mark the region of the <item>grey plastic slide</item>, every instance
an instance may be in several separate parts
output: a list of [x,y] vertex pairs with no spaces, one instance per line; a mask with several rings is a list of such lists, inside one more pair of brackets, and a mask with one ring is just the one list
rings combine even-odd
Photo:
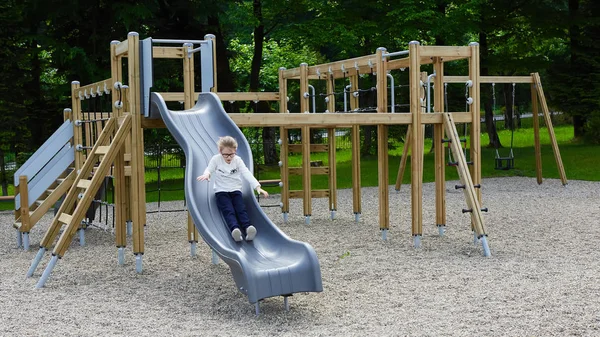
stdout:
[[265,298],[302,292],[322,292],[322,283],[320,267],[315,251],[309,244],[290,239],[271,222],[261,209],[250,186],[244,182],[243,192],[246,207],[252,223],[257,229],[257,235],[252,242],[235,242],[232,237],[216,205],[212,182],[197,182],[196,177],[202,174],[212,156],[218,152],[216,143],[219,137],[230,135],[238,141],[237,153],[252,171],[253,159],[249,144],[241,131],[225,112],[218,97],[213,93],[200,93],[197,104],[191,109],[182,111],[169,111],[160,93],[151,93],[151,115],[157,115],[157,109],[169,130],[186,154],[185,191],[190,213],[199,232],[208,245],[229,265],[238,290],[247,295],[251,304]]

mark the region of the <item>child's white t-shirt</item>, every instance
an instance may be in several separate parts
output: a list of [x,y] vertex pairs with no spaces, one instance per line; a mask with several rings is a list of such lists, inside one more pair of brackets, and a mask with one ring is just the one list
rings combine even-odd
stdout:
[[215,192],[225,192],[242,191],[242,177],[249,182],[253,189],[255,189],[260,186],[260,184],[248,169],[243,160],[239,156],[235,156],[229,165],[227,163],[221,154],[216,154],[211,159],[203,174],[209,173],[214,183],[214,188]]

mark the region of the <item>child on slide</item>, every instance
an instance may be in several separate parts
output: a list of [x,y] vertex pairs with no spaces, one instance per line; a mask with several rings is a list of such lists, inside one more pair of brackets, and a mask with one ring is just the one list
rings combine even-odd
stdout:
[[213,156],[203,174],[197,177],[197,181],[209,180],[214,174],[214,188],[216,197],[217,205],[225,220],[233,238],[237,242],[241,242],[243,237],[247,241],[253,240],[257,233],[256,228],[251,224],[243,200],[242,191],[242,177],[251,184],[255,190],[266,198],[269,194],[262,189],[260,184],[250,172],[242,159],[235,154],[238,146],[237,141],[231,136],[220,137],[218,144],[219,153]]

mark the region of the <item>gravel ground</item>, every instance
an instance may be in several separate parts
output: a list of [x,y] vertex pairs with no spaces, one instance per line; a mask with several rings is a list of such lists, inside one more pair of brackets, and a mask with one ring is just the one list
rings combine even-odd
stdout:
[[[304,224],[301,200],[293,200],[288,223],[283,223],[279,208],[264,208],[271,219],[292,238],[308,242],[315,248],[321,264],[324,292],[297,294],[290,298],[291,311],[284,311],[282,298],[270,298],[261,302],[261,315],[255,316],[253,306],[236,290],[228,267],[223,263],[211,264],[211,253],[205,244],[199,243],[196,257],[192,258],[186,232],[186,214],[161,212],[148,215],[143,273],[137,275],[130,241],[125,266],[118,266],[114,237],[110,229],[91,228],[86,231],[86,246],[82,247],[75,240],[63,259],[59,261],[44,289],[35,289],[35,284],[49,259],[48,253],[31,279],[24,277],[37,249],[25,251],[16,248],[11,212],[0,213],[0,311],[0,336],[117,335],[145,336],[182,335],[232,336],[248,335],[261,336],[474,336],[600,336],[600,225],[600,182],[571,181],[565,189],[558,180],[545,180],[541,186],[532,178],[500,178],[483,180],[484,205],[491,210],[484,215],[492,257],[483,257],[481,246],[474,245],[468,216],[460,213],[465,204],[462,192],[453,190],[456,182],[447,182],[448,231],[442,238],[435,227],[434,184],[424,185],[424,233],[421,249],[414,249],[411,236],[409,187],[405,185],[398,195],[390,185],[391,225],[387,241],[382,241],[378,227],[377,188],[362,188],[363,214],[359,223],[354,222],[351,190],[339,190],[337,220],[330,221],[326,199],[314,199],[311,224]],[[31,234],[32,247],[36,247],[51,220],[48,213]],[[161,204],[161,210],[182,208],[182,201]],[[275,203],[279,196],[274,196],[265,202]],[[148,210],[156,209],[156,204],[148,204]]]

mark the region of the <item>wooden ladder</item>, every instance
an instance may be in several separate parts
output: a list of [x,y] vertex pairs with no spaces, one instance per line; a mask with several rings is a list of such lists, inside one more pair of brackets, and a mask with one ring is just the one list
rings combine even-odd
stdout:
[[[89,153],[82,167],[77,174],[69,191],[40,244],[40,250],[33,262],[27,276],[31,277],[45,251],[49,249],[63,226],[65,227],[57,243],[54,247],[51,260],[37,284],[37,288],[43,287],[58,259],[64,256],[86,213],[97,191],[101,186],[105,176],[108,172],[131,130],[131,115],[126,115],[117,121],[116,117],[111,117],[102,131],[96,143]],[[99,162],[98,167],[94,165]]]
[[463,209],[463,213],[471,213],[472,226],[477,239],[481,241],[485,256],[490,256],[490,252],[484,227],[484,223],[482,215],[482,210],[470,173],[466,159],[461,147],[458,133],[451,113],[443,113],[443,119],[444,127],[449,138],[451,150],[457,163],[456,167],[462,184],[455,187],[462,188],[467,202],[468,209]]
[[[71,187],[76,177],[76,173],[72,168],[66,177],[57,179],[56,182],[56,187],[49,188],[40,199],[36,200],[33,207],[30,209],[24,205],[21,206],[21,211],[18,217],[15,219],[14,228],[19,229],[21,232],[28,233],[41,218]],[[20,186],[27,183],[26,177],[25,179],[20,179]],[[26,187],[23,192],[21,192],[22,195],[26,193]],[[24,195],[21,200],[25,200]]]

